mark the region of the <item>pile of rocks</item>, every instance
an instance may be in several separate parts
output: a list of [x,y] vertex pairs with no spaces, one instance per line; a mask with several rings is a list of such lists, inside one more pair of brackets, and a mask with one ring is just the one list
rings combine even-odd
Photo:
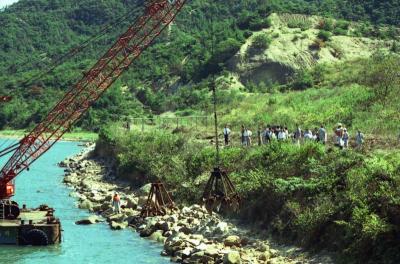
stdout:
[[[65,175],[64,182],[75,190],[70,195],[77,198],[79,208],[90,210],[94,215],[76,222],[76,224],[94,224],[100,222],[107,221],[112,229],[124,229],[130,227],[136,229],[141,236],[164,244],[163,256],[170,256],[172,262],[191,263],[283,263],[307,263],[302,261],[294,261],[287,257],[283,257],[279,251],[271,248],[269,242],[256,239],[247,232],[237,227],[214,213],[210,214],[206,209],[198,205],[178,209],[165,216],[144,218],[140,217],[141,206],[145,204],[150,189],[150,185],[143,186],[140,190],[131,190],[130,185],[126,183],[117,181],[112,170],[112,166],[103,160],[90,159],[88,153],[94,148],[91,146],[79,154],[58,164],[65,168]],[[112,196],[116,190],[119,194],[123,203],[121,214],[114,214],[112,208]]]
[[164,243],[164,250],[161,255],[167,256],[171,256],[171,261],[185,263],[268,263],[297,263],[292,261],[287,258],[279,257],[278,251],[270,248],[268,243],[255,239],[249,238],[244,232],[228,222],[223,221],[216,213],[209,214],[206,209],[198,205],[193,205],[166,216],[154,217],[143,219],[135,219],[132,223],[142,237],[148,237],[156,241]]

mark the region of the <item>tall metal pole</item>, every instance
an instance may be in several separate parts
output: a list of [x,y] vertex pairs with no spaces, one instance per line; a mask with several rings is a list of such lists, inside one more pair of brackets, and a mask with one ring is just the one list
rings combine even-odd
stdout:
[[[218,168],[220,167],[220,150],[219,145],[218,128],[218,124],[217,103],[217,99],[216,88],[217,90],[216,83],[216,77],[214,72],[212,79],[212,82],[211,87],[213,95],[213,105],[214,119],[215,139],[216,148],[215,167]],[[212,20],[211,19],[212,36],[211,53],[213,57],[215,54],[215,38],[214,25]]]
[[214,119],[215,133],[216,151],[216,167],[217,169],[220,165],[220,150],[219,145],[218,128],[218,124],[217,105],[216,84],[215,79],[215,75],[213,78],[212,87],[213,96],[214,114]]

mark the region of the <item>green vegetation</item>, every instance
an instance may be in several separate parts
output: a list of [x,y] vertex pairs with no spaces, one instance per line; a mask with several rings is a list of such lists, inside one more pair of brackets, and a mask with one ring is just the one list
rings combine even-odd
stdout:
[[[399,3],[393,0],[383,1],[372,0],[359,2],[339,1],[293,0],[287,1],[235,0],[230,2],[193,0],[189,2],[168,34],[164,34],[132,67],[114,86],[113,90],[106,93],[77,126],[95,131],[108,122],[115,119],[124,120],[129,117],[157,114],[167,111],[176,111],[180,106],[174,103],[179,97],[182,89],[198,90],[204,87],[202,83],[212,74],[223,71],[227,61],[237,52],[240,46],[254,31],[269,27],[271,23],[267,16],[272,12],[287,13],[291,18],[289,27],[309,28],[309,20],[303,15],[290,15],[294,13],[307,14],[317,14],[330,17],[364,21],[353,33],[388,38],[397,38],[398,30],[391,25],[381,30],[376,26],[383,23],[394,25],[399,25]],[[14,100],[10,103],[0,107],[0,128],[11,128],[18,129],[30,127],[39,122],[54,104],[115,40],[141,11],[140,2],[134,1],[61,0],[57,1],[39,0],[34,2],[23,0],[0,12],[0,94],[13,94]],[[76,45],[94,35],[116,18],[120,18],[111,31],[103,35],[75,58],[69,60],[51,74],[30,83],[26,83]],[[327,30],[335,34],[343,34],[348,31],[349,23],[341,20]],[[215,54],[211,54],[213,38],[216,43]],[[130,19],[121,19],[125,14]]]
[[[232,147],[223,149],[221,153],[221,163],[232,172],[230,176],[244,200],[240,216],[250,223],[260,223],[261,227],[286,242],[295,242],[303,246],[319,249],[328,249],[339,253],[347,259],[343,263],[350,263],[355,260],[382,261],[393,264],[400,260],[399,246],[395,239],[400,235],[399,223],[400,191],[400,152],[396,151],[389,154],[366,155],[349,150],[342,151],[311,143],[298,147],[290,143],[275,144],[251,148]],[[142,134],[128,133],[111,126],[102,130],[97,147],[97,154],[116,159],[117,171],[121,178],[130,179],[133,185],[138,186],[156,179],[162,179],[172,189],[176,201],[183,203],[199,202],[205,183],[214,164],[214,148],[198,142],[192,138],[196,135],[162,132],[146,133]]]
[[326,42],[327,41],[329,41],[332,35],[330,32],[323,30],[321,30],[318,34],[318,38]]
[[259,49],[263,49],[264,50],[268,48],[272,41],[271,37],[270,37],[266,34],[258,34],[258,35],[254,37],[252,45],[252,47]]
[[[288,125],[291,131],[297,123],[304,128],[314,128],[322,123],[326,125],[330,134],[337,122],[344,123],[353,137],[355,129],[361,129],[367,136],[367,147],[360,151],[348,150],[344,151],[310,142],[299,147],[291,143],[278,143],[250,148],[234,147],[223,148],[221,152],[221,165],[229,170],[231,178],[244,200],[239,216],[243,220],[256,225],[281,241],[293,243],[316,250],[324,249],[337,253],[342,263],[396,263],[400,261],[399,246],[396,239],[400,235],[398,211],[400,204],[400,153],[393,138],[398,133],[399,103],[394,95],[398,93],[398,58],[393,54],[376,54],[373,58],[328,66],[322,65],[298,74],[290,85],[274,85],[268,94],[252,83],[253,94],[243,93],[236,90],[220,89],[218,93],[220,103],[221,124],[229,123],[234,133],[232,140],[236,141],[240,125],[244,124],[255,132],[259,125],[272,124]],[[175,200],[181,203],[191,203],[199,201],[204,186],[214,165],[215,150],[208,142],[213,132],[201,126],[196,129],[155,130],[149,133],[126,132],[120,125],[108,125],[101,130],[96,150],[97,155],[115,159],[118,177],[130,180],[135,187],[159,179],[163,180],[173,192]],[[206,107],[206,101],[211,101],[204,87],[204,102],[198,97],[199,103],[191,109]],[[218,80],[218,86],[222,88],[229,78],[229,74]]]
[[309,18],[309,17],[305,15],[291,14],[283,14],[281,19],[286,22],[287,26],[290,28],[299,28],[303,31],[310,29],[312,25],[312,23]]

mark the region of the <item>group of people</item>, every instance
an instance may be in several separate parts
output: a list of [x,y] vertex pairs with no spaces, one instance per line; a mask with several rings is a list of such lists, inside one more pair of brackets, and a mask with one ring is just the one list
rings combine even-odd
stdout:
[[[328,133],[326,129],[323,125],[313,130],[309,129],[302,130],[300,126],[297,125],[295,130],[290,133],[288,128],[284,126],[275,126],[267,125],[264,129],[260,127],[257,131],[257,137],[258,145],[267,144],[273,141],[285,141],[292,140],[294,143],[299,144],[303,141],[315,141],[325,145],[328,141]],[[349,148],[350,135],[345,127],[340,122],[334,130],[336,140],[335,144],[341,148]],[[240,135],[241,141],[241,145],[247,147],[252,145],[252,139],[253,133],[246,126],[242,125]],[[226,146],[230,145],[232,132],[228,125],[225,126],[223,130],[224,140]],[[361,147],[364,142],[364,134],[359,130],[355,136],[355,140],[357,147]]]

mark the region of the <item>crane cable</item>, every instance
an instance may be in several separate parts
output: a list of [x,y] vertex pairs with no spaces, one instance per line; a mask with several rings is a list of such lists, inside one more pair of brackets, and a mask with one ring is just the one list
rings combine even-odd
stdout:
[[[213,97],[213,104],[214,124],[214,129],[215,137],[216,149],[215,164],[215,168],[219,168],[220,166],[220,150],[218,132],[218,124],[217,103],[217,99],[216,88],[217,90],[216,83],[216,77],[214,72],[212,79],[212,83],[211,86]],[[212,37],[211,46],[211,56],[213,57],[215,54],[215,47],[216,43],[214,28],[214,24],[212,18],[211,20],[211,33]]]
[[20,146],[20,142],[18,140],[18,142],[11,145],[7,147],[0,151],[0,157],[2,157],[16,150]]

